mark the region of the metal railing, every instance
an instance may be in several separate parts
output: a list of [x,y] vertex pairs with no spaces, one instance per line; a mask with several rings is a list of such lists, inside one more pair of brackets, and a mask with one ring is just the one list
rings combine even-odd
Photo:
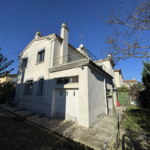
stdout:
[[109,69],[102,63],[101,62],[101,61],[94,56],[88,49],[84,49],[83,51],[82,49],[82,52],[74,54],[70,54],[65,56],[54,59],[53,66],[53,67],[60,66],[66,64],[75,62],[83,60],[89,59],[95,64],[101,68],[106,72],[111,75],[111,73]]

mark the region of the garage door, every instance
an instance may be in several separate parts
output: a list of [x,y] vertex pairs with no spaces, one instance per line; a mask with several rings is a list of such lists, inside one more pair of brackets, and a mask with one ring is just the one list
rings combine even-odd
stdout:
[[79,103],[78,102],[79,98],[78,89],[71,89],[67,90],[56,90],[55,95],[55,103],[54,116],[58,118],[69,120],[73,121],[78,122],[78,113],[79,105],[78,107]]
[[79,104],[78,100],[79,102],[79,97],[78,90],[66,90],[66,120],[70,120],[73,121],[78,122],[78,116],[79,108]]

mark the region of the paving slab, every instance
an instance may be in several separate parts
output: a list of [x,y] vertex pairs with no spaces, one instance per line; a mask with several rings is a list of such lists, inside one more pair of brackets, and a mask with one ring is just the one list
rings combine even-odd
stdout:
[[[27,116],[26,119],[38,125],[42,126],[47,129],[57,133],[65,137],[75,141],[86,145],[94,149],[99,150],[101,143],[105,148],[105,143],[108,142],[110,142],[113,137],[114,131],[113,117],[112,112],[108,115],[104,116],[93,125],[92,127],[88,128],[83,127],[78,125],[77,123],[69,121],[57,119],[51,119],[47,117],[43,117],[39,114],[37,114],[30,116],[32,113],[31,111],[25,110],[18,110],[21,108],[14,107],[10,107],[6,105],[0,105],[0,107],[13,112],[14,113],[21,116]],[[116,108],[116,115],[117,113],[120,117],[121,120],[121,115],[123,114],[122,109],[124,108]],[[15,111],[16,110],[17,110],[19,111]]]
[[18,111],[14,111],[14,113],[20,116],[25,117],[31,115],[35,114],[34,113],[30,111],[26,110],[22,110]]
[[13,112],[17,110],[20,110],[22,108],[16,107],[11,107],[5,104],[0,104],[0,107],[8,111]]

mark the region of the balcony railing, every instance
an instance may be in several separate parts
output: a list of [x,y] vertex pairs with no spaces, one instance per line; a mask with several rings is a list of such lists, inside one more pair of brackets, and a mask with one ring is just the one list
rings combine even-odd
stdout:
[[90,51],[86,49],[87,50],[85,50],[81,52],[80,53],[82,54],[76,53],[77,54],[72,54],[61,57],[54,59],[53,66],[54,67],[63,65],[68,64],[75,62],[79,62],[80,61],[89,59],[94,63],[101,68],[106,72],[111,75],[111,73],[109,69],[103,64],[102,65],[101,61],[96,58]]

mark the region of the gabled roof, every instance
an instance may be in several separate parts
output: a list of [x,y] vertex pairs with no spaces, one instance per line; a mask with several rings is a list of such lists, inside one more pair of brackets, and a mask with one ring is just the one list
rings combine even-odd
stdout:
[[52,34],[38,38],[32,40],[26,47],[20,54],[19,57],[28,49],[33,42],[41,40],[46,39],[49,37],[56,36],[54,35],[59,36],[54,33]]
[[138,81],[136,80],[124,80],[123,83],[136,83]]

